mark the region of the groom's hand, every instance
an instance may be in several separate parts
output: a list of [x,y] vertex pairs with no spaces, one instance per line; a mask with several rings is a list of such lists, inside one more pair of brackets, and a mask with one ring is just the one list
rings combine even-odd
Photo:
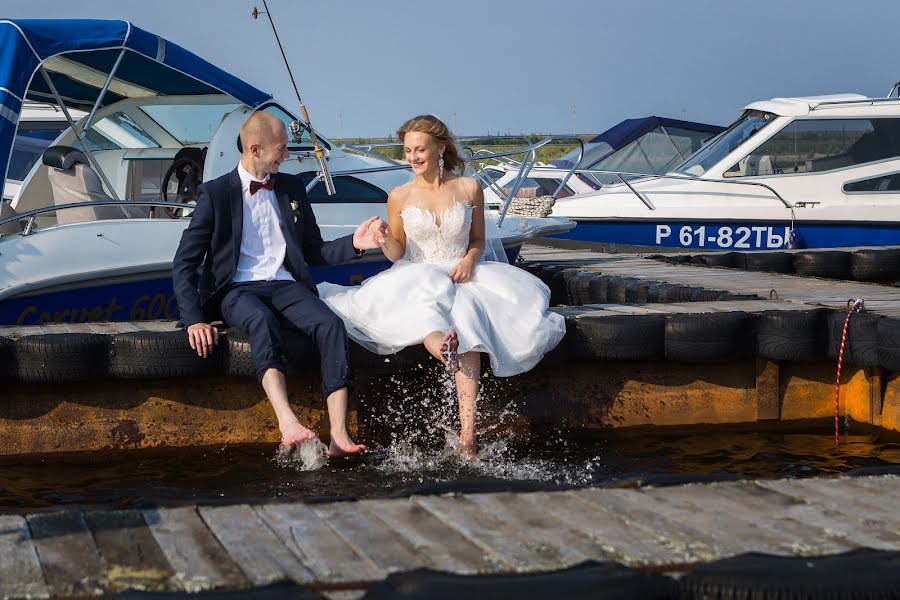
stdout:
[[361,223],[354,233],[352,242],[354,247],[358,250],[370,249],[377,248],[384,239],[387,230],[387,226],[381,218],[376,215]]
[[205,358],[211,353],[213,348],[218,342],[218,329],[206,323],[195,323],[187,328],[187,332],[190,345],[192,349],[196,350],[199,356]]

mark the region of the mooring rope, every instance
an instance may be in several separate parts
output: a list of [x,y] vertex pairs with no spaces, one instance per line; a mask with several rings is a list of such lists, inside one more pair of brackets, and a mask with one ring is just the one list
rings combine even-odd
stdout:
[[839,451],[839,406],[840,380],[842,365],[847,333],[851,316],[856,312],[861,312],[865,310],[864,299],[860,298],[856,300],[848,300],[847,304],[848,308],[842,331],[838,358],[836,380],[835,410],[834,423],[834,433],[835,449]]

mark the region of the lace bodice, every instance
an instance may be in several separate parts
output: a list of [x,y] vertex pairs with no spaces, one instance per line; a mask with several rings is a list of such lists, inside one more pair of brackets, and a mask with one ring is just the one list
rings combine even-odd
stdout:
[[442,212],[439,225],[435,215],[432,211],[414,206],[407,206],[401,212],[406,238],[406,259],[415,262],[441,263],[460,259],[467,253],[469,242],[469,236],[472,220],[472,205],[465,202],[457,202]]

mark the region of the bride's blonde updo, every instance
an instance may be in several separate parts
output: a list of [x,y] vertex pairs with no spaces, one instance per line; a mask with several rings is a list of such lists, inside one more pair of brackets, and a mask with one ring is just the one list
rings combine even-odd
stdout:
[[444,168],[460,175],[464,169],[464,163],[457,150],[454,138],[448,127],[434,115],[419,115],[408,120],[400,127],[397,133],[400,143],[404,141],[405,135],[410,132],[417,132],[426,133],[432,136],[437,144],[446,146],[443,156],[444,162]]

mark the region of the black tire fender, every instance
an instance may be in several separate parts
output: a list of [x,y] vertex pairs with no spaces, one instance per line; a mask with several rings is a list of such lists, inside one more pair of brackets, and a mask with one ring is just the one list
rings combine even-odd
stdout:
[[884,249],[862,249],[853,253],[850,260],[850,275],[853,279],[861,281],[884,282],[892,283],[900,278],[900,249],[894,248]]
[[850,276],[850,269],[851,253],[842,251],[802,251],[794,254],[794,269],[797,276],[816,277],[847,280]]
[[827,355],[827,334],[824,308],[805,311],[768,311],[760,314],[757,320],[757,338],[758,356],[772,360],[805,361],[815,361],[824,359]]
[[0,381],[11,381],[17,379],[17,365],[15,348],[15,344],[14,340],[4,337],[0,337]]
[[[844,361],[863,366],[879,366],[878,335],[878,323],[882,316],[871,313],[861,312],[853,315],[850,320],[848,327],[844,353]],[[828,348],[828,357],[832,359],[838,359],[842,332],[847,313],[847,310],[831,310],[826,316],[829,337]]]
[[609,276],[605,275],[596,275],[590,279],[588,286],[588,295],[590,304],[604,304],[608,302],[608,292]]
[[100,334],[86,333],[63,333],[26,336],[16,340],[15,347],[18,379],[25,382],[63,382],[100,379],[107,376],[108,360],[108,336]]
[[751,253],[735,253],[734,264],[736,268],[749,271],[779,273],[785,274],[794,273],[794,268],[793,257],[791,253],[783,252],[755,252]]
[[110,338],[109,375],[121,379],[154,379],[178,377],[207,376],[217,375],[223,372],[224,358],[227,352],[227,340],[220,339],[206,358],[200,357],[195,349],[191,348],[186,330],[176,330],[163,332],[159,331],[144,331],[116,334]]
[[733,312],[685,314],[672,315],[667,320],[665,330],[665,356],[667,360],[690,362],[710,362],[723,361],[756,353],[756,340],[754,328],[755,316],[744,312]]
[[665,323],[666,319],[661,315],[610,315],[583,316],[574,320],[572,335],[573,340],[569,347],[570,355],[577,358],[600,359],[623,359],[638,360],[662,358]]
[[878,346],[877,350],[880,365],[889,371],[896,372],[900,372],[900,319],[886,318],[879,319],[877,326]]

